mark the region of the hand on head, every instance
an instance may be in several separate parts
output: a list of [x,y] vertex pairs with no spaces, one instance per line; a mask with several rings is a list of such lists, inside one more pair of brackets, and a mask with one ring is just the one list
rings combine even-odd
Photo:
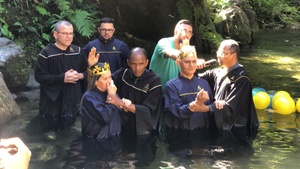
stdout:
[[[16,137],[15,138],[3,139],[0,140],[0,150],[0,162],[5,169],[27,169],[29,165],[29,163],[31,156],[31,152],[28,148],[22,141],[20,138]],[[11,150],[14,149],[13,151]],[[2,162],[1,160],[2,158]]]

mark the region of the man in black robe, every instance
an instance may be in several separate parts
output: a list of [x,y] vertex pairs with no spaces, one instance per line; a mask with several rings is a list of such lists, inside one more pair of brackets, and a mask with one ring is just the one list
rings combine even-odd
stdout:
[[128,133],[131,135],[140,135],[153,133],[157,128],[160,115],[162,107],[162,90],[160,78],[158,75],[151,70],[147,70],[146,68],[149,62],[147,56],[145,49],[137,47],[130,51],[129,56],[127,63],[129,67],[125,69],[121,69],[117,71],[113,74],[113,79],[117,88],[117,93],[121,98],[125,98],[131,100],[132,104],[127,107],[123,107],[122,106],[123,110],[121,114],[122,122],[122,133]]
[[[58,126],[62,124],[55,124],[63,118],[66,121],[71,124],[74,122],[78,113],[80,101],[83,93],[85,92],[85,84],[84,80],[86,76],[86,70],[88,66],[88,63],[86,56],[82,52],[81,48],[75,45],[71,44],[73,40],[74,34],[73,27],[71,23],[67,21],[60,21],[55,24],[55,29],[53,33],[56,42],[48,44],[40,53],[37,60],[35,70],[35,80],[40,83],[40,91],[39,114],[45,120],[43,124],[52,125],[46,123],[52,123]],[[99,55],[95,55],[95,48],[93,54],[93,55],[99,57]],[[89,64],[90,65],[94,64],[94,61]]]
[[[239,135],[243,135],[252,136],[256,134],[259,124],[257,116],[252,97],[252,91],[251,82],[249,77],[243,66],[238,63],[238,58],[240,51],[239,45],[236,41],[229,39],[231,40],[223,40],[217,52],[217,57],[219,64],[223,67],[210,70],[198,75],[202,78],[206,79],[210,85],[211,88],[214,95],[214,104],[209,105],[207,106],[200,102],[196,100],[194,106],[195,110],[200,110],[203,112],[208,112],[214,115],[217,126],[219,130],[230,131],[235,133]],[[203,98],[206,93],[203,93],[198,96]]]

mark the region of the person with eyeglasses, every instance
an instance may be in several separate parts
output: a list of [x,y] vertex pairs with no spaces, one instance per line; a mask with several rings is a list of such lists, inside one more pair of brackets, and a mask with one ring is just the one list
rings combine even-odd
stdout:
[[96,55],[96,51],[94,48],[90,55],[94,57],[93,61],[87,58],[80,47],[73,44],[74,30],[72,24],[67,21],[63,20],[57,22],[54,27],[53,35],[55,39],[55,43],[50,43],[44,48],[40,52],[37,59],[35,69],[35,79],[40,85],[39,114],[41,118],[41,123],[44,129],[62,129],[70,126],[74,123],[76,118],[79,113],[79,107],[82,95],[85,92],[86,84],[85,78],[87,75],[86,71],[87,67],[97,62],[99,55]]
[[122,67],[127,67],[126,63],[128,55],[130,49],[126,43],[115,37],[114,38],[115,29],[114,24],[114,20],[111,18],[105,17],[101,19],[99,24],[97,28],[98,34],[99,32],[99,37],[93,40],[88,42],[83,48],[84,51],[87,55],[93,47],[98,51],[96,52],[100,54],[99,62],[107,62],[110,64],[111,72],[114,73],[114,72]]
[[[178,58],[180,50],[182,46],[189,45],[189,42],[193,35],[193,29],[192,24],[189,20],[183,19],[176,24],[174,31],[174,36],[172,37],[168,37],[160,39],[157,44],[152,55],[149,67],[149,69],[151,69],[155,72],[161,77],[162,86],[163,92],[167,81],[176,77],[177,77],[180,72],[180,67],[176,64],[175,60]],[[203,59],[199,59],[198,63],[199,63],[200,66],[204,61]]]
[[[221,42],[217,52],[217,58],[218,62],[221,67],[212,69],[198,74],[199,77],[207,80],[214,94],[214,103],[206,106],[202,101],[196,101],[192,104],[190,109],[193,111],[208,112],[214,116],[217,127],[220,132],[231,132],[239,135],[240,136],[255,136],[259,126],[258,118],[252,97],[252,85],[248,74],[243,66],[238,61],[238,57],[240,53],[239,43],[231,39],[226,39]],[[201,93],[199,96],[199,100],[202,98],[207,97],[207,93]]]

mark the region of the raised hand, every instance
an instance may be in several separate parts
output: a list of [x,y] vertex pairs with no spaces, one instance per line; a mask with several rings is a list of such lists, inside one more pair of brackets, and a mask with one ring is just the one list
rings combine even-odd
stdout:
[[209,98],[208,92],[207,92],[202,89],[202,90],[199,91],[196,98],[196,102],[198,103],[202,103],[202,104],[210,99]]
[[89,53],[88,58],[88,67],[95,65],[97,63],[99,59],[100,55],[99,53],[96,53],[96,49],[94,46]]

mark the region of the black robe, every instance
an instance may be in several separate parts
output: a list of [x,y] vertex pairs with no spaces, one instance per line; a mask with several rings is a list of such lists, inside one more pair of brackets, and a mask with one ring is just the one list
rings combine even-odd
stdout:
[[40,95],[39,110],[39,114],[43,116],[56,117],[74,117],[78,114],[81,97],[85,90],[85,85],[84,79],[80,80],[75,84],[68,83],[64,83],[65,72],[71,69],[75,70],[79,73],[83,73],[86,78],[87,60],[80,47],[74,45],[70,45],[65,51],[58,49],[55,44],[49,44],[41,51],[39,55],[36,63],[35,72],[35,77],[36,81],[40,83]]
[[226,103],[223,109],[219,110],[213,104],[213,111],[218,129],[221,130],[230,130],[234,132],[238,132],[239,134],[254,135],[256,134],[259,124],[255,107],[253,102],[252,95],[252,89],[250,80],[247,73],[241,65],[237,64],[227,72],[225,69],[219,68],[212,69],[207,71],[202,74],[199,74],[199,76],[207,80],[209,83],[214,95],[214,100],[225,100]]
[[162,90],[160,78],[157,74],[150,70],[145,70],[141,77],[137,79],[133,77],[132,69],[128,68],[119,70],[113,74],[113,79],[118,89],[117,92],[120,98],[125,98],[131,100],[135,106],[136,110],[135,114],[128,112],[121,112],[122,122],[122,132],[140,135],[145,134],[151,133],[157,129],[158,123],[162,108]]
[[80,109],[82,124],[82,134],[87,137],[92,138],[99,140],[105,139],[117,136],[121,133],[120,109],[113,105],[106,102],[107,92],[102,92],[96,88],[91,91],[88,91],[83,95],[82,102]]

